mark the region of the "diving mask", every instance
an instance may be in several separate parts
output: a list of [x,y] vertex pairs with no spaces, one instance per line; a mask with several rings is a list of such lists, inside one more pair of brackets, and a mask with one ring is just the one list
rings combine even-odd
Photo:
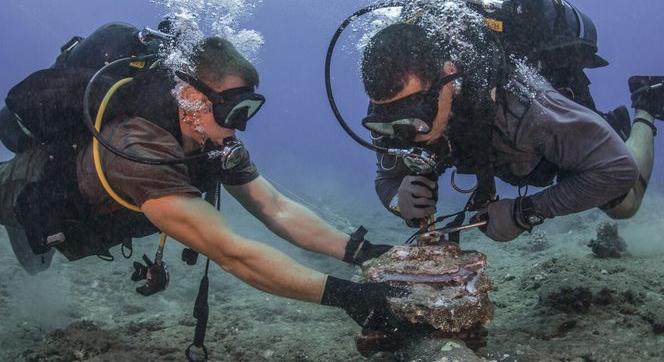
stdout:
[[379,135],[395,139],[405,143],[413,143],[417,134],[426,134],[430,132],[438,112],[438,106],[440,93],[443,87],[461,77],[461,72],[456,74],[445,76],[436,81],[429,90],[418,92],[397,101],[381,104],[372,103],[370,107],[368,116],[363,119],[362,123],[365,128]]
[[206,96],[213,105],[213,114],[216,121],[221,127],[244,131],[249,120],[258,113],[266,101],[265,97],[259,94],[255,93],[253,87],[242,87],[229,89],[222,92],[216,92],[197,78],[188,74],[178,71],[176,76],[187,83]]

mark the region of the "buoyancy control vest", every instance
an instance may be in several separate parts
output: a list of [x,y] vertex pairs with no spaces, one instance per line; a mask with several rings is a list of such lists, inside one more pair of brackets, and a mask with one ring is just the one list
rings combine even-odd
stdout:
[[[19,123],[20,134],[11,136],[25,148],[40,147],[49,155],[40,180],[24,187],[14,206],[17,219],[25,230],[34,254],[43,254],[54,246],[71,261],[93,255],[110,258],[109,248],[121,244],[129,246],[132,238],[150,235],[157,231],[144,215],[125,210],[118,211],[112,215],[97,217],[80,195],[76,175],[76,158],[81,146],[90,143],[91,137],[83,122],[83,94],[89,80],[98,69],[115,60],[150,53],[150,46],[139,42],[137,28],[124,24],[107,24],[85,39],[75,37],[63,47],[63,51],[52,67],[33,73],[9,92],[6,102],[9,111]],[[106,73],[93,97],[92,108],[97,108],[107,88],[121,78],[134,77],[132,84],[119,92],[110,104],[105,119],[127,116],[139,116],[156,124],[181,141],[176,102],[170,94],[174,81],[168,72],[159,67],[147,70],[142,67],[129,67],[123,66]]]

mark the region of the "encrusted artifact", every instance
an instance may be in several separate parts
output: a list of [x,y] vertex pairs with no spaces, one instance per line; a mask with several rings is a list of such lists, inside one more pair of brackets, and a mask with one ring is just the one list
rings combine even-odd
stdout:
[[393,311],[405,321],[418,328],[431,327],[446,337],[470,332],[488,323],[493,316],[493,306],[488,296],[492,288],[492,284],[486,274],[486,255],[473,251],[462,251],[457,243],[444,243],[437,246],[397,247],[380,257],[363,264],[363,276],[367,282],[386,282],[392,285],[405,288],[408,292],[405,296],[389,299]]

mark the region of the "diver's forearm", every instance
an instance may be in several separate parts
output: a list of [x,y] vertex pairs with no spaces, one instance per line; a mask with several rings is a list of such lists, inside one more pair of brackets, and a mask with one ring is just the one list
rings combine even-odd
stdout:
[[348,243],[349,235],[336,229],[327,223],[314,213],[308,209],[284,197],[279,201],[279,210],[266,224],[270,230],[282,238],[304,249],[334,257],[341,260],[344,256],[346,244]]
[[231,254],[222,249],[223,242],[212,242],[207,255],[224,270],[232,274],[248,284],[256,288],[274,295],[314,303],[319,303],[321,298],[326,278],[324,274],[301,265],[280,251],[255,241],[239,238],[233,243],[241,246]]
[[542,213],[544,217],[550,218],[572,214],[603,206],[609,202],[630,192],[638,177],[638,172],[632,159],[626,158],[614,163],[610,170],[604,170],[588,171],[577,175],[569,176],[557,184],[536,194],[531,197],[536,209]]
[[536,207],[547,218],[572,214],[605,205],[609,202],[625,195],[632,189],[638,179],[638,166],[631,151],[617,133],[596,112],[581,106],[555,91],[550,90],[539,94],[533,101],[527,114],[528,122],[521,123],[520,130],[514,137],[517,148],[530,149],[547,161],[557,166],[562,176],[559,183],[531,197]]
[[199,198],[181,195],[171,195],[149,200],[142,205],[142,209],[151,222],[166,234],[199,252],[207,256],[221,267],[254,287],[276,295],[311,302],[318,302],[321,297],[325,278],[323,274],[298,264],[286,255],[271,247],[258,242],[240,237],[225,226],[218,212],[210,204]]

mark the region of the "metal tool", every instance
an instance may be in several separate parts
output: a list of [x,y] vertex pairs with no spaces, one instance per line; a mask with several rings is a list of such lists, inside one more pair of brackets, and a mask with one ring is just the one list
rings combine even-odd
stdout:
[[480,221],[482,222],[478,222],[471,224],[464,225],[456,227],[447,228],[439,230],[433,231],[443,235],[444,235],[456,232],[469,230],[482,227],[487,225],[489,221]]

